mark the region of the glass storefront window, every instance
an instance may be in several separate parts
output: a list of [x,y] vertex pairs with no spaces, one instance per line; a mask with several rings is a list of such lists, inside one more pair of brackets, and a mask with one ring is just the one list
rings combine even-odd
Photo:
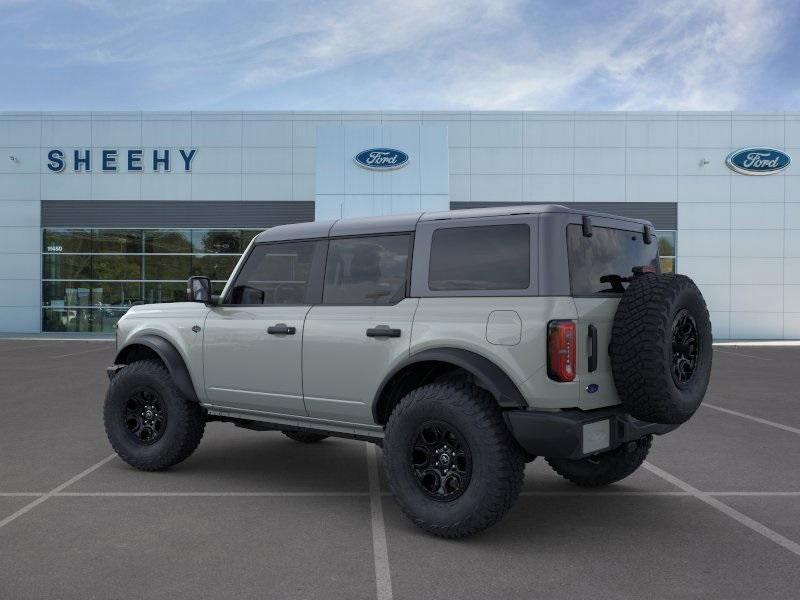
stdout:
[[124,253],[126,254],[142,252],[142,230],[129,230],[104,229],[93,231],[93,236],[92,253]]
[[149,280],[174,280],[183,281],[187,280],[190,275],[191,267],[191,257],[187,255],[146,255],[144,258],[144,279]]
[[113,333],[115,324],[127,310],[127,308],[43,308],[42,327],[44,331]]
[[239,260],[239,256],[232,256],[209,254],[211,255],[196,255],[192,257],[192,263],[191,274],[205,276],[213,280],[227,280]]
[[675,231],[659,231],[657,233],[659,248],[659,252],[661,256],[675,256]]
[[62,253],[90,253],[92,250],[92,229],[46,229],[43,238],[43,252]]
[[42,294],[43,307],[85,306],[129,306],[134,303],[142,300],[141,284],[137,282],[132,283],[120,282],[74,281],[45,281],[43,285]]
[[92,279],[92,255],[70,255],[51,254],[43,256],[43,279]]
[[241,253],[243,250],[241,242],[241,233],[239,230],[207,229],[192,230],[192,244],[194,253],[219,253],[228,254]]
[[675,272],[676,264],[676,231],[666,231],[662,230],[656,232],[659,248],[659,256],[661,273],[667,273]]
[[92,275],[91,279],[100,280],[138,280],[142,279],[142,259],[141,255],[136,254],[132,255],[94,255],[92,258]]
[[149,254],[152,253],[191,253],[192,249],[191,234],[191,230],[187,229],[183,230],[168,230],[146,230],[144,233],[144,252]]
[[213,294],[221,293],[241,254],[260,229],[136,229],[45,228],[42,232],[42,325],[43,331],[86,332],[113,332],[114,323],[134,304],[185,301],[186,280],[191,274],[211,277]]
[[144,282],[144,302],[148,304],[170,302],[182,302],[186,300],[186,290],[187,286],[185,282]]
[[260,230],[243,230],[241,233],[241,251],[244,252],[247,248],[247,247],[255,236],[262,232]]

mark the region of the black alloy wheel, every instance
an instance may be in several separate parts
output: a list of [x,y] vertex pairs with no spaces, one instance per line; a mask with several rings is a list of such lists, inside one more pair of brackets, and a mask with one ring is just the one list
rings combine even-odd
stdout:
[[472,459],[469,447],[461,435],[449,425],[441,421],[429,421],[424,423],[417,429],[411,452],[411,466],[417,482],[426,494],[437,501],[448,502],[457,499],[468,487],[472,473]]
[[696,370],[699,353],[699,339],[697,325],[695,320],[686,308],[678,312],[674,319],[672,329],[672,361],[671,370],[674,383],[680,387],[686,386],[693,376]]
[[162,400],[157,392],[148,388],[138,388],[131,393],[125,405],[124,412],[125,425],[128,431],[138,444],[147,446],[156,443],[162,436],[166,428],[167,414],[166,405]]

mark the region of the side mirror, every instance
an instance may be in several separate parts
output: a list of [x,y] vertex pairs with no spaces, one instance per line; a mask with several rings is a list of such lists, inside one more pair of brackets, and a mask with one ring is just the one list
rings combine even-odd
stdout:
[[201,302],[207,304],[212,304],[211,281],[208,277],[194,276],[189,278],[187,285],[187,301],[192,302]]

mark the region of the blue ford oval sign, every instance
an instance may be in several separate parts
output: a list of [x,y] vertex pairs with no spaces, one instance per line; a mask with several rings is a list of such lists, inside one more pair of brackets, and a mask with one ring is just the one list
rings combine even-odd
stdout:
[[790,157],[782,151],[770,148],[746,148],[735,151],[728,155],[726,159],[726,163],[729,168],[739,173],[750,175],[766,175],[776,173],[781,171],[788,167],[791,161]]
[[360,166],[364,168],[376,170],[388,170],[401,168],[408,162],[409,156],[404,152],[396,149],[388,148],[372,148],[361,151],[354,156],[354,161]]

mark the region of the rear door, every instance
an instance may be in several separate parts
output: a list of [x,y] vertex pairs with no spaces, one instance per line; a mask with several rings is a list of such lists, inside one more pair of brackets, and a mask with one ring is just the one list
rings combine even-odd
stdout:
[[643,226],[629,222],[592,218],[591,235],[587,235],[581,224],[567,224],[567,242],[571,292],[574,297],[578,315],[577,348],[577,376],[581,383],[579,404],[584,410],[619,403],[613,380],[608,350],[616,309],[635,267],[658,271],[657,242],[654,234],[649,244],[644,241]]
[[311,308],[306,319],[303,343],[303,376],[304,398],[310,417],[351,423],[373,424],[372,403],[374,395],[383,379],[393,366],[408,356],[413,318],[419,300],[406,297],[412,239],[411,233],[334,238],[330,240],[325,274],[322,304]]
[[246,259],[222,305],[211,307],[205,322],[204,349],[204,366],[207,397],[211,404],[232,408],[287,415],[306,415],[302,394],[302,377],[301,368],[303,331],[306,315],[313,304],[319,301],[326,241],[298,241],[256,245]]

